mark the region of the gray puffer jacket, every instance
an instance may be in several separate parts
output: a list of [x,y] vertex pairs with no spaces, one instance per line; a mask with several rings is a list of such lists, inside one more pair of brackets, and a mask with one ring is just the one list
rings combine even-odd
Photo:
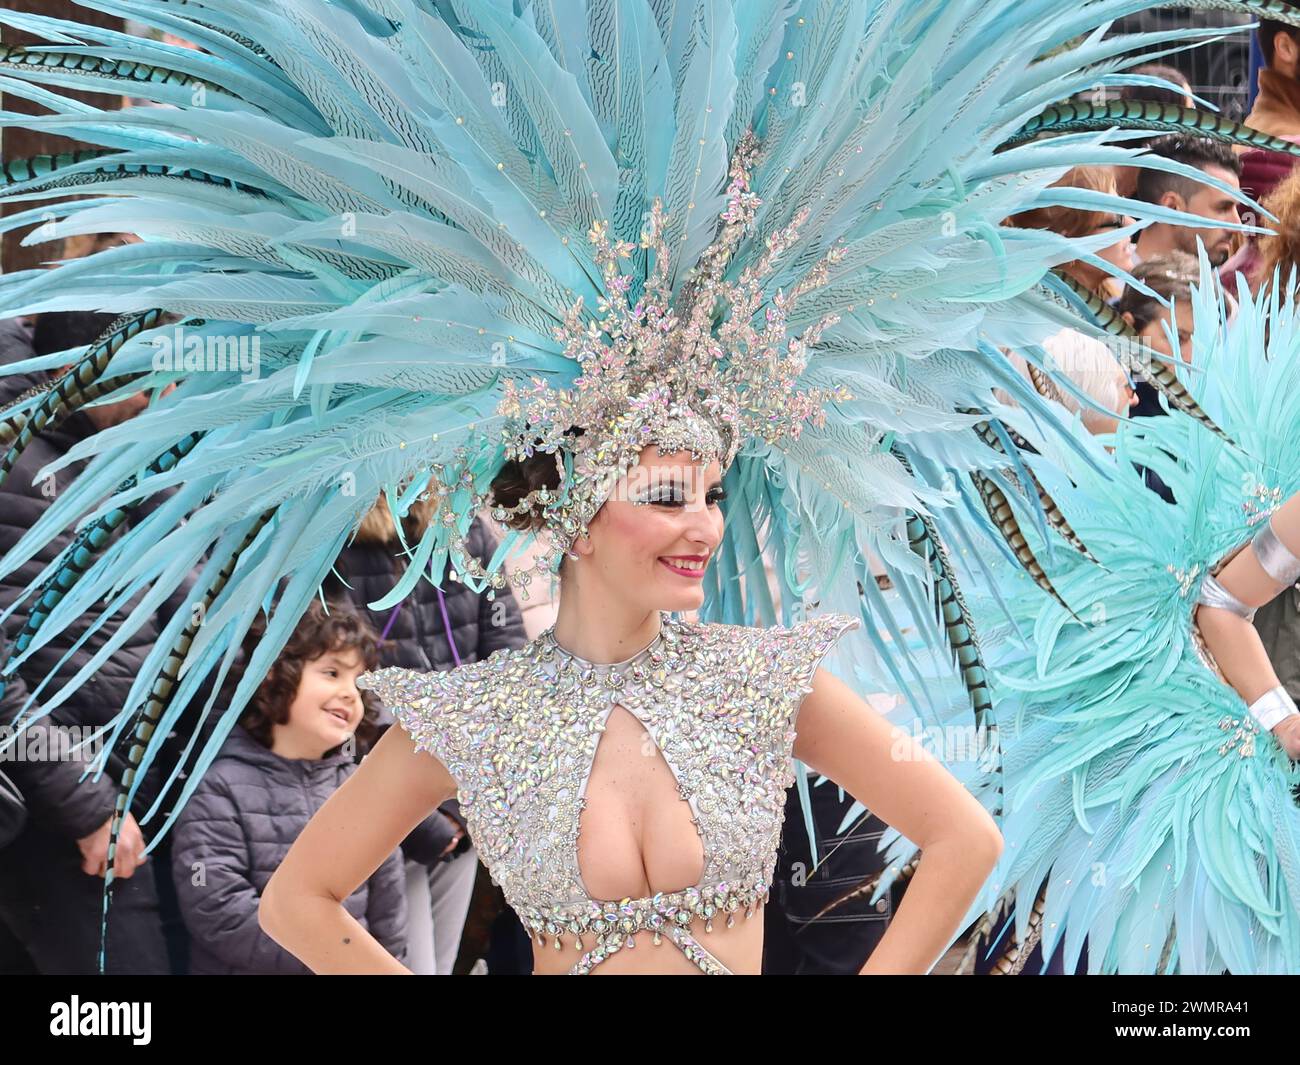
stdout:
[[[258,908],[262,891],[309,820],[357,766],[345,748],[322,759],[287,759],[262,746],[243,727],[236,724],[179,817],[173,831],[172,873],[184,922],[192,938],[190,974],[309,974],[309,969],[267,936],[258,925]],[[399,851],[394,851],[373,875],[345,900],[345,908],[398,960],[406,959],[406,911],[404,869]]]

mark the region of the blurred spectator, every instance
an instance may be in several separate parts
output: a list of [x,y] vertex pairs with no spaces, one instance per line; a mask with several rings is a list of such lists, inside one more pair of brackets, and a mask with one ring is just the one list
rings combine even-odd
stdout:
[[1273,231],[1266,235],[1253,235],[1220,271],[1220,279],[1226,293],[1236,293],[1239,279],[1243,279],[1252,293],[1258,293],[1265,284],[1271,282],[1275,269],[1279,271],[1283,285],[1287,284],[1300,251],[1300,181],[1296,180],[1296,170],[1283,175],[1281,180],[1260,200],[1260,205],[1274,217],[1261,219],[1259,224]]
[[[1252,128],[1277,137],[1300,137],[1300,30],[1282,23],[1267,19],[1260,22],[1258,39],[1266,66],[1260,69],[1258,76],[1258,92],[1251,110],[1243,121]],[[1297,7],[1291,3],[1284,3],[1288,7]]]
[[1148,85],[1124,85],[1119,92],[1119,99],[1127,101],[1146,101],[1194,109],[1195,104],[1190,83],[1186,76],[1175,67],[1160,63],[1148,63],[1124,72],[1128,74],[1162,79],[1179,87],[1177,90]]
[[[1300,84],[1297,80],[1299,30],[1274,21],[1262,20],[1257,34],[1266,65],[1258,73],[1258,92],[1252,110],[1243,120],[1245,125],[1280,139],[1300,144]],[[1241,186],[1245,195],[1262,204],[1291,172],[1297,157],[1287,152],[1236,145],[1235,150],[1242,160]],[[1243,275],[1254,290],[1261,281],[1258,236],[1249,235],[1242,239],[1238,248],[1223,270],[1223,280],[1228,291],[1236,291],[1236,274]],[[1268,220],[1257,220],[1246,212],[1244,220],[1266,225]]]
[[[453,566],[446,565],[440,586],[423,577],[399,605],[382,611],[370,611],[367,605],[388,594],[405,573],[406,556],[386,499],[377,501],[335,563],[335,574],[323,585],[328,599],[350,602],[380,634],[380,664],[424,671],[445,670],[486,658],[497,650],[521,647],[527,640],[518,604],[509,588],[497,590],[492,601],[451,577]],[[478,863],[456,800],[450,800],[426,821],[426,832],[404,843],[408,891],[408,967],[418,974],[451,975],[470,906]],[[425,534],[435,501],[432,491],[425,500],[415,500],[403,521],[404,542],[413,546]],[[468,551],[486,565],[497,549],[497,540],[480,517],[475,519],[468,532]],[[393,720],[385,713],[380,729],[386,729]]]
[[[1080,412],[1085,428],[1095,434],[1112,432],[1136,399],[1123,368],[1103,342],[1076,330],[1066,329],[1045,339],[1042,344],[1050,364],[1094,402],[1089,404],[1030,365],[1020,354],[1012,352],[1008,356],[1021,374],[1031,381],[1041,394],[1063,405],[1069,412]],[[1093,236],[1131,224],[1131,220],[1109,212],[1052,206],[1018,214],[1008,221],[1017,227],[1046,229],[1071,238]],[[1077,260],[1063,264],[1058,270],[1106,302],[1119,295],[1124,283],[1090,261]],[[1084,166],[1071,169],[1055,185],[1086,189],[1111,195],[1116,193],[1114,167]],[[1098,251],[1096,256],[1125,272],[1131,268],[1131,243],[1122,238]],[[1005,402],[1013,402],[1008,394],[999,391],[999,397]]]
[[[1297,160],[1296,156],[1286,152],[1267,149],[1253,149],[1238,153],[1242,161],[1241,187],[1244,194],[1259,202],[1269,195],[1293,170]],[[1300,133],[1279,138],[1300,145]]]
[[[1274,193],[1294,170],[1296,157],[1285,152],[1262,149],[1255,149],[1240,154],[1242,165],[1241,183],[1243,192],[1270,211],[1267,205]],[[1244,279],[1252,292],[1256,292],[1264,277],[1264,267],[1260,249],[1262,238],[1259,234],[1242,234],[1237,249],[1220,271],[1220,278],[1226,292],[1236,294],[1238,274]],[[1241,212],[1243,221],[1267,227],[1273,227],[1278,224],[1267,218],[1257,218],[1253,210],[1247,209]],[[1300,144],[1300,135],[1282,138]]]
[[[313,601],[181,813],[174,829],[172,873],[183,917],[192,938],[191,974],[309,974],[311,970],[260,930],[258,910],[263,889],[313,815],[356,769],[353,743],[372,743],[377,733],[378,700],[356,688],[356,678],[379,663],[375,634],[356,612],[337,603],[328,613]],[[347,911],[400,961],[405,959],[406,906],[400,853],[396,851],[342,903]]]
[[1294,277],[1300,258],[1300,171],[1293,171],[1261,204],[1277,218],[1267,223],[1272,232],[1257,239],[1258,259],[1247,267],[1247,276],[1255,291],[1272,281],[1275,271],[1284,290],[1294,280],[1300,284],[1300,278]]
[[[1175,356],[1170,334],[1176,335],[1179,355],[1184,362],[1192,361],[1194,320],[1192,304],[1192,286],[1199,281],[1199,261],[1186,253],[1172,252],[1142,264],[1135,269],[1134,277],[1152,290],[1160,299],[1128,286],[1117,308],[1127,322],[1134,328],[1145,345],[1167,356]],[[1168,414],[1155,388],[1144,379],[1136,382],[1138,401],[1131,413],[1133,417],[1156,417]],[[1171,504],[1176,500],[1172,491],[1153,469],[1137,466],[1149,488]],[[1161,299],[1173,304],[1172,315],[1170,308]]]
[[[25,952],[30,966],[41,973],[92,974],[98,971],[102,887],[116,787],[126,764],[114,754],[99,781],[89,779],[65,791],[66,809],[31,823],[5,852],[0,875],[0,921],[6,925],[13,944]],[[0,487],[0,553],[9,552],[70,483],[84,463],[76,463],[37,481],[36,474],[102,425],[134,416],[139,400],[74,413],[33,440]],[[154,862],[132,875],[142,858],[143,840],[133,815],[124,820],[115,869],[129,878],[115,884],[106,970],[111,973],[167,973],[173,971],[165,942]],[[144,658],[156,642],[165,617],[146,624],[50,715],[53,725],[102,726],[121,709]],[[133,602],[89,636],[93,613],[76,620],[58,637],[31,654],[11,680],[33,691],[53,672],[55,679],[43,690],[53,692],[70,680],[117,631],[117,621],[138,603]],[[87,345],[113,315],[40,315],[34,337],[16,321],[0,322],[0,364]],[[47,564],[72,540],[74,533],[66,530],[22,566],[0,580],[0,607],[8,607]],[[57,375],[43,371],[0,376],[0,407],[8,406],[29,389],[46,387]],[[146,809],[158,792],[155,774],[144,778],[134,809]]]
[[[1072,238],[1090,237],[1131,225],[1133,220],[1107,211],[1048,206],[1017,214],[1007,221],[1016,227],[1044,229]],[[1081,259],[1062,264],[1059,270],[1088,290],[1109,301],[1121,294],[1124,282],[1098,266]],[[1051,187],[1084,189],[1110,195],[1116,195],[1115,168],[1104,166],[1079,166],[1071,169]],[[1130,270],[1132,264],[1131,245],[1128,239],[1120,239],[1096,252],[1098,257],[1124,271]]]
[[[85,749],[74,750],[66,728],[43,721],[32,723],[0,766],[20,794],[28,815],[22,831],[0,854],[0,975],[89,972],[84,944],[99,942],[99,911],[84,904],[106,866],[109,823],[102,812],[115,801],[111,778],[80,780],[90,759]],[[127,938],[140,919],[149,920],[156,905],[150,865],[140,871],[145,843],[133,818],[128,817],[120,835],[114,863],[115,879],[107,972],[134,972],[152,964],[151,958],[133,958],[134,946]],[[0,682],[0,723],[10,725],[26,705],[29,693],[20,675]],[[8,657],[17,626],[7,622],[0,653]],[[41,898],[42,905],[7,904],[5,900],[23,900]],[[43,752],[38,758],[30,755],[35,749]]]
[[[1155,297],[1128,285],[1116,309],[1137,332],[1145,345],[1167,356],[1174,357],[1175,351],[1170,335],[1177,337],[1178,353],[1184,362],[1191,362],[1194,324],[1191,287],[1199,281],[1198,259],[1186,252],[1172,251],[1144,262],[1135,268],[1132,275],[1154,292]],[[1133,412],[1135,416],[1155,412],[1142,410],[1142,395],[1155,392],[1145,382],[1139,386],[1139,408]],[[1173,312],[1161,299],[1173,304]]]
[[[1236,225],[1240,223],[1239,202],[1234,196],[1211,185],[1155,168],[1142,168],[1133,197],[1142,202],[1198,216],[1212,221]],[[1154,221],[1139,233],[1135,247],[1135,261],[1140,262],[1176,251],[1196,255],[1198,240],[1204,244],[1211,265],[1221,266],[1229,259],[1237,243],[1237,231],[1224,228],[1203,228]],[[1227,144],[1206,138],[1185,136],[1180,134],[1157,138],[1147,145],[1150,153],[1194,168],[1234,189],[1240,189],[1241,159]]]
[[[1258,92],[1252,110],[1243,120],[1245,125],[1272,136],[1300,144],[1300,84],[1297,80],[1297,60],[1300,56],[1300,31],[1281,23],[1264,19],[1257,34],[1266,65],[1258,73]],[[1297,157],[1286,152],[1238,145],[1234,149],[1242,160],[1241,186],[1244,193],[1261,204],[1291,172]],[[1235,275],[1241,273],[1255,289],[1261,279],[1257,236],[1246,236],[1224,269],[1224,283],[1230,291],[1235,291]]]
[[[1178,70],[1166,64],[1152,63],[1137,67],[1125,73],[1163,79],[1181,87],[1181,91],[1146,85],[1125,85],[1119,91],[1119,99],[1126,101],[1146,101],[1194,109],[1197,104],[1191,93],[1190,81]],[[1133,198],[1142,167],[1115,167],[1118,194],[1126,198]],[[1140,139],[1122,141],[1123,147],[1142,148],[1149,140]]]

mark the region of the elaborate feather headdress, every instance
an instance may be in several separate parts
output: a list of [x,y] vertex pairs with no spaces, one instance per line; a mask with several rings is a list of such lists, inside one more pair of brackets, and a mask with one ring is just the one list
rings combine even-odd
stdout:
[[[757,138],[747,132],[734,152],[719,235],[688,274],[676,301],[668,281],[673,262],[664,234],[666,224],[661,201],[655,200],[638,244],[609,238],[607,223],[596,222],[588,235],[608,294],[598,301],[599,321],[584,318],[581,298],[567,310],[554,335],[582,371],[569,389],[555,389],[539,379],[524,393],[508,380],[497,412],[507,419],[502,429],[507,459],[523,460],[539,450],[556,454],[560,487],[534,489],[512,506],[493,505],[492,515],[499,520],[541,506],[552,548],[537,555],[536,570],[551,571],[608,497],[614,483],[646,446],[654,443],[663,454],[689,451],[695,459],[716,459],[725,473],[749,436],[772,445],[786,436],[797,439],[804,423],[825,424],[824,401],[852,399],[846,389],[799,389],[797,382],[808,362],[807,350],[839,316],[830,312],[796,338],[787,336],[786,323],[800,296],[827,283],[831,266],[843,256],[843,248],[834,248],[785,294],[779,290],[768,299],[763,288],[783,250],[792,243],[806,211],[768,240],[765,254],[730,283],[723,276],[761,201],[749,186],[758,151]],[[647,278],[638,278],[620,268],[638,246],[654,263]],[[459,564],[473,576],[489,576],[480,563],[454,540]],[[526,596],[531,574],[524,568],[510,575]],[[762,329],[753,324],[763,304]],[[488,503],[488,497],[474,497],[474,505]],[[497,574],[491,578],[497,588],[505,583]]]

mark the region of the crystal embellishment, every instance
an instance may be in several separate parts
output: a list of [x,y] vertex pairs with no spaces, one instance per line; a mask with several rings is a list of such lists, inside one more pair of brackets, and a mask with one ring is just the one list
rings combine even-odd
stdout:
[[[682,622],[662,613],[660,633],[651,644],[623,663],[588,663],[561,648],[550,629],[526,645],[447,672],[424,673],[393,667],[364,674],[357,684],[376,692],[421,749],[437,756],[457,782],[461,808],[480,856],[534,940],[558,946],[564,934],[596,941],[588,956],[604,958],[644,930],[665,936],[690,958],[686,940],[669,934],[726,914],[751,916],[768,896],[784,814],[786,790],[794,781],[792,754],[797,711],[821,660],[840,636],[861,623],[848,615],[828,614],[795,625],[768,629]],[[705,859],[701,882],[685,890],[639,899],[597,900],[588,896],[578,868],[577,845],[583,794],[608,713],[622,705],[643,722],[680,785],[702,840]]]

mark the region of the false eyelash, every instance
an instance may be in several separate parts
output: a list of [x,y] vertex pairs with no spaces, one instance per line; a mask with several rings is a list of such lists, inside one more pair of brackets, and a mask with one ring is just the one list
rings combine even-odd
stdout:
[[[685,502],[680,496],[674,494],[666,496],[652,496],[634,501],[639,504],[680,504]],[[722,489],[707,495],[706,500],[712,503],[719,503],[727,498],[727,492]]]

